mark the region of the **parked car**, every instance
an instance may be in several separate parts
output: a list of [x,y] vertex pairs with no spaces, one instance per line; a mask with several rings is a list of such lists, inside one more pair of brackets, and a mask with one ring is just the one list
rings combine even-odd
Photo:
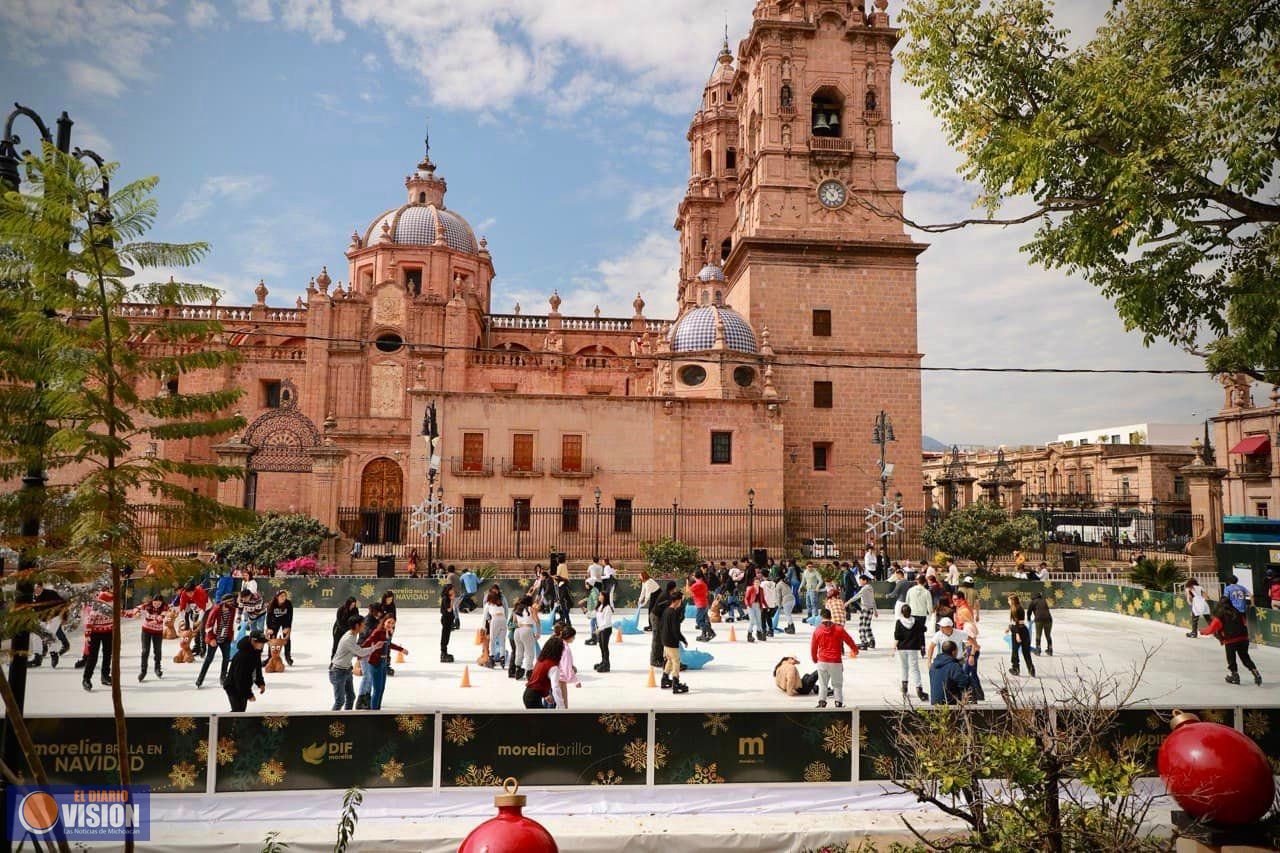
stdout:
[[833,540],[824,538],[810,539],[802,539],[802,553],[807,558],[839,559],[840,553]]

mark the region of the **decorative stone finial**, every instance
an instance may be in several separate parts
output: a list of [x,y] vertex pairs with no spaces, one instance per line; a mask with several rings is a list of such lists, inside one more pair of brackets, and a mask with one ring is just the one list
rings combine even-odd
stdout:
[[341,280],[339,281],[335,287],[333,294],[333,298],[338,299],[346,297],[346,293],[343,288]]
[[558,293],[558,290],[553,290],[553,294],[549,297],[549,303],[552,315],[559,313],[559,308],[562,303],[562,300]]
[[361,238],[359,232],[353,230],[351,237],[350,248],[357,249],[361,248]]
[[770,342],[770,333],[767,325],[763,325],[761,333],[761,345],[760,349],[761,355],[768,357],[775,355]]
[[316,292],[316,280],[313,275],[309,280],[306,289],[308,294],[312,294]]
[[446,245],[446,232],[443,217],[437,214],[436,219],[435,241],[435,245],[441,246]]
[[482,235],[479,242],[480,249],[481,253],[488,253],[488,246],[487,237]]
[[594,316],[598,319],[601,315],[601,309],[597,304],[594,308]]
[[326,293],[331,282],[331,279],[327,271],[327,265],[322,267],[320,275],[316,278],[316,282],[322,294]]
[[304,309],[304,302],[301,296],[297,296],[295,303],[295,307],[298,309]]
[[715,337],[713,345],[713,349],[720,350],[726,349],[726,332],[725,325],[722,314],[716,310],[715,333]]
[[514,306],[513,310],[513,314],[517,315],[521,315],[521,304],[517,301]]
[[635,316],[639,317],[643,316],[643,310],[646,304],[641,295],[638,291],[636,298],[632,302],[635,313]]
[[766,364],[764,372],[764,383],[763,396],[768,399],[777,399],[778,393],[773,384],[773,369],[772,364]]
[[259,283],[255,288],[254,292],[257,298],[257,305],[265,305],[266,298],[269,292],[264,280],[260,279]]

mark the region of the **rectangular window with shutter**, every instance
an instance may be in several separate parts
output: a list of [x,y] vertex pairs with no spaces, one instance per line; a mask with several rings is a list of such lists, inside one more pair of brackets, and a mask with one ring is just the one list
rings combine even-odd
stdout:
[[463,531],[479,531],[481,528],[481,498],[475,497],[467,497],[463,499]]
[[525,498],[515,498],[513,501],[513,530],[518,531],[526,532],[530,530],[531,509],[531,499]]
[[633,508],[632,499],[624,499],[620,498],[615,500],[614,515],[614,533],[631,533],[633,525]]
[[528,472],[533,470],[533,434],[527,433],[519,433],[512,436],[512,469],[516,471]]
[[815,381],[813,384],[813,404],[814,408],[833,408],[833,383],[829,381]]
[[832,312],[828,309],[813,309],[812,314],[812,332],[813,336],[828,337],[832,335]]
[[463,433],[463,471],[483,471],[484,437],[483,433]]
[[711,464],[732,464],[732,432],[711,432]]
[[828,442],[819,442],[813,444],[813,471],[827,471],[830,464],[830,458],[831,444]]
[[579,473],[583,470],[583,436],[579,435],[562,435],[561,468],[564,472]]
[[579,531],[580,521],[580,500],[576,498],[566,498],[562,500],[562,532],[569,533],[575,533]]

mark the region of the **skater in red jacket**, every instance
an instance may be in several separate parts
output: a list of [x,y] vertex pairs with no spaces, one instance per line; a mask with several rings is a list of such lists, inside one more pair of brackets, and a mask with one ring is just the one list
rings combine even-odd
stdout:
[[1249,655],[1249,637],[1244,615],[1233,606],[1227,598],[1220,601],[1211,621],[1201,632],[1204,635],[1215,635],[1225,650],[1229,673],[1224,680],[1231,684],[1240,684],[1237,661],[1243,662],[1246,667],[1252,674],[1256,685],[1262,685],[1262,678],[1259,671]]
[[138,678],[139,682],[144,681],[148,673],[148,655],[153,652],[155,663],[155,673],[157,678],[163,678],[161,659],[165,617],[170,608],[161,594],[155,593],[149,601],[124,613],[130,617],[140,616],[142,620],[141,637],[142,645],[140,668]]
[[827,704],[827,695],[829,687],[834,694],[835,708],[843,707],[843,649],[847,644],[852,655],[858,654],[858,647],[843,627],[833,623],[830,609],[825,608],[821,609],[821,622],[814,630],[811,640],[811,658],[817,664],[819,681],[819,695],[818,708],[825,708]]

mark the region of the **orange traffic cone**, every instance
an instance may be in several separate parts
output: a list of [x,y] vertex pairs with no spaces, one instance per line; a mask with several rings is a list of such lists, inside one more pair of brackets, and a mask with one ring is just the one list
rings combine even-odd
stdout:
[[461,682],[460,687],[469,688],[472,686],[469,676],[469,665],[464,666],[464,673]]
[[615,633],[615,644],[623,644],[623,632],[620,627]]
[[648,678],[647,682],[646,687],[651,688],[656,688],[657,685],[655,677],[654,668],[650,665],[648,672]]
[[394,662],[397,664],[401,664],[405,663],[405,659],[403,651],[397,651]]
[[730,642],[737,642],[737,639],[734,625],[730,624],[728,640]]
[[355,659],[353,666],[353,670],[352,672],[353,676],[362,676],[363,674],[360,661],[359,659]]

